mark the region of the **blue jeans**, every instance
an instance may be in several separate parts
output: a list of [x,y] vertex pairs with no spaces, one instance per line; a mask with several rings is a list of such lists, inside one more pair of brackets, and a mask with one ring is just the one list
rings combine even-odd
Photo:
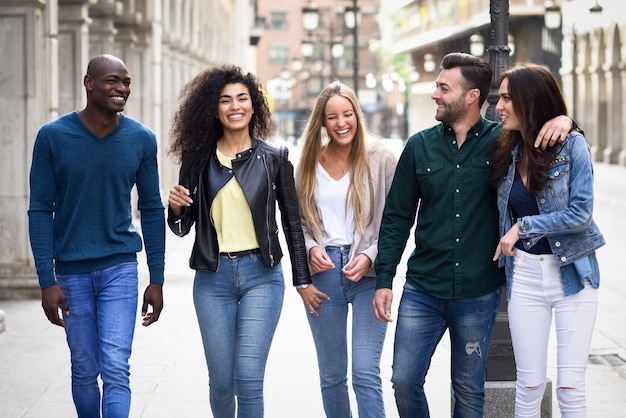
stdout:
[[451,376],[455,402],[452,416],[456,418],[482,418],[484,410],[485,376],[488,350],[500,300],[500,289],[481,297],[450,300],[437,299],[405,283],[399,307],[395,338],[392,381],[395,392],[396,404],[401,417],[412,418],[418,417],[423,418],[430,416],[427,402],[424,391],[424,383],[435,349],[447,329],[449,330],[451,349]]
[[102,418],[120,418],[129,416],[131,394],[129,377],[130,373],[129,361],[137,315],[138,293],[137,262],[127,262],[89,273],[68,275],[56,274],[56,281],[67,297],[70,314],[64,317],[67,340],[71,355],[72,393],[74,402],[79,418],[100,418],[100,391],[98,381],[98,375],[102,380]]
[[320,377],[320,383],[324,407],[327,418],[347,418],[351,417],[347,380],[348,357],[347,338],[347,326],[348,306],[352,303],[352,385],[356,395],[360,418],[384,418],[385,414],[380,373],[380,359],[386,332],[387,324],[376,320],[372,307],[376,281],[374,277],[364,277],[358,282],[349,281],[340,270],[348,262],[349,246],[343,247],[326,247],[326,251],[336,268],[312,275],[312,281],[316,288],[329,296],[331,300],[324,300],[322,307],[318,309],[319,316],[307,315],[316,348]]
[[285,287],[281,263],[271,267],[265,265],[260,253],[231,258],[221,255],[217,272],[196,270],[193,291],[193,297],[205,353],[209,377],[209,390],[211,410],[215,418],[234,418],[236,408],[238,418],[259,418],[264,416],[263,388],[265,369],[270,347],[282,308]]

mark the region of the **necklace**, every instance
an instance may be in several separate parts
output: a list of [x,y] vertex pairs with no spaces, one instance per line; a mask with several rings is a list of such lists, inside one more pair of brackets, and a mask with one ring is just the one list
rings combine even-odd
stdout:
[[[325,153],[324,160],[326,167],[327,171],[333,171],[337,170],[341,174],[337,177],[342,177],[348,172],[349,168],[349,163],[345,162],[343,164],[339,163],[343,160],[339,156],[329,151]],[[331,163],[330,167],[327,163]]]

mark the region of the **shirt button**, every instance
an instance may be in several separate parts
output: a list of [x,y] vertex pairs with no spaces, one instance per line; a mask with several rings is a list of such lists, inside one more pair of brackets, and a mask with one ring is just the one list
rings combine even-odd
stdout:
[[456,143],[456,141],[452,141],[452,144],[455,145]]
[[560,176],[558,175],[560,174],[557,170],[554,175],[556,176]]
[[461,191],[458,189],[459,188],[455,189],[456,193],[459,193]]
[[461,239],[457,238],[456,237],[455,242],[459,243],[461,241],[459,240]]
[[454,217],[459,218],[460,216],[460,214],[458,213],[454,215],[456,216]]
[[429,168],[427,168],[426,171],[429,172],[432,170]]
[[458,262],[456,262],[455,265],[457,267],[459,267],[460,263]]
[[456,168],[459,169],[460,168],[460,164],[456,164]]

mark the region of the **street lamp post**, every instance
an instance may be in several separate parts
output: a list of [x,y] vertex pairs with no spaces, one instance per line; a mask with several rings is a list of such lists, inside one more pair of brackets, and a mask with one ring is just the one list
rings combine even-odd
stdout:
[[[353,39],[353,69],[352,82],[354,91],[358,93],[359,77],[359,65],[358,36],[359,22],[360,18],[357,0],[352,0],[352,6],[343,8],[343,22],[346,28],[350,29]],[[322,10],[314,5],[314,3],[310,2],[302,9],[302,21],[304,29],[308,32],[309,38],[302,43],[303,47],[302,52],[305,57],[308,53],[312,54],[313,50],[313,45],[310,39],[314,31],[320,28],[320,15]],[[339,58],[343,55],[343,39],[344,31],[339,35],[335,32],[335,28],[333,20],[335,16],[331,15],[328,29],[329,31],[329,41],[331,44],[331,68],[334,68],[334,59]],[[325,9],[328,13],[331,9]],[[332,76],[336,76],[333,70]],[[326,42],[322,39],[322,43]]]
[[[330,82],[337,76],[335,60],[343,56],[344,50],[343,40],[336,33],[336,25],[335,18],[330,9],[324,9],[324,11],[329,13],[328,20],[328,36],[326,39],[318,30],[323,26],[320,24],[322,10],[316,7],[313,3],[309,3],[308,5],[302,8],[302,20],[303,28],[308,32],[308,38],[302,41],[301,50],[301,54],[306,58],[312,58],[316,47],[313,42],[314,33],[318,38],[318,43],[329,46]],[[326,54],[324,46],[321,55],[321,61],[325,61]],[[325,79],[322,84],[327,84]]]
[[352,7],[347,9],[344,13],[345,22],[347,27],[352,30],[353,40],[353,85],[354,91],[358,93],[359,75],[358,33],[359,22],[358,21],[358,0],[352,0]]
[[510,49],[508,43],[508,33],[509,27],[508,23],[509,11],[509,0],[490,0],[490,7],[491,29],[490,33],[491,39],[491,43],[488,48],[490,65],[493,71],[493,78],[490,92],[487,100],[489,104],[486,114],[486,118],[490,120],[499,120],[499,115],[495,108],[498,100],[498,79],[501,73],[505,71],[509,64],[509,57]]

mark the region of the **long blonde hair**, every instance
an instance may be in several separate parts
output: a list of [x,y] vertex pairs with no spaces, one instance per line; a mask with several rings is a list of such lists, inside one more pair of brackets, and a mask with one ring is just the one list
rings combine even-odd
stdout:
[[[342,83],[335,81],[325,88],[318,97],[303,134],[304,141],[296,177],[299,204],[302,215],[308,226],[317,235],[323,235],[323,230],[318,210],[315,204],[314,195],[317,182],[316,175],[316,167],[322,150],[327,147],[331,140],[324,126],[325,110],[326,104],[331,97],[338,95],[349,100],[354,110],[357,121],[357,127],[348,160],[350,182],[346,205],[351,205],[354,213],[356,230],[363,234],[373,212],[373,190],[371,174],[369,168],[366,141],[368,135],[360,105],[354,91]],[[363,179],[367,179],[364,186]],[[368,202],[370,207],[365,207]]]

